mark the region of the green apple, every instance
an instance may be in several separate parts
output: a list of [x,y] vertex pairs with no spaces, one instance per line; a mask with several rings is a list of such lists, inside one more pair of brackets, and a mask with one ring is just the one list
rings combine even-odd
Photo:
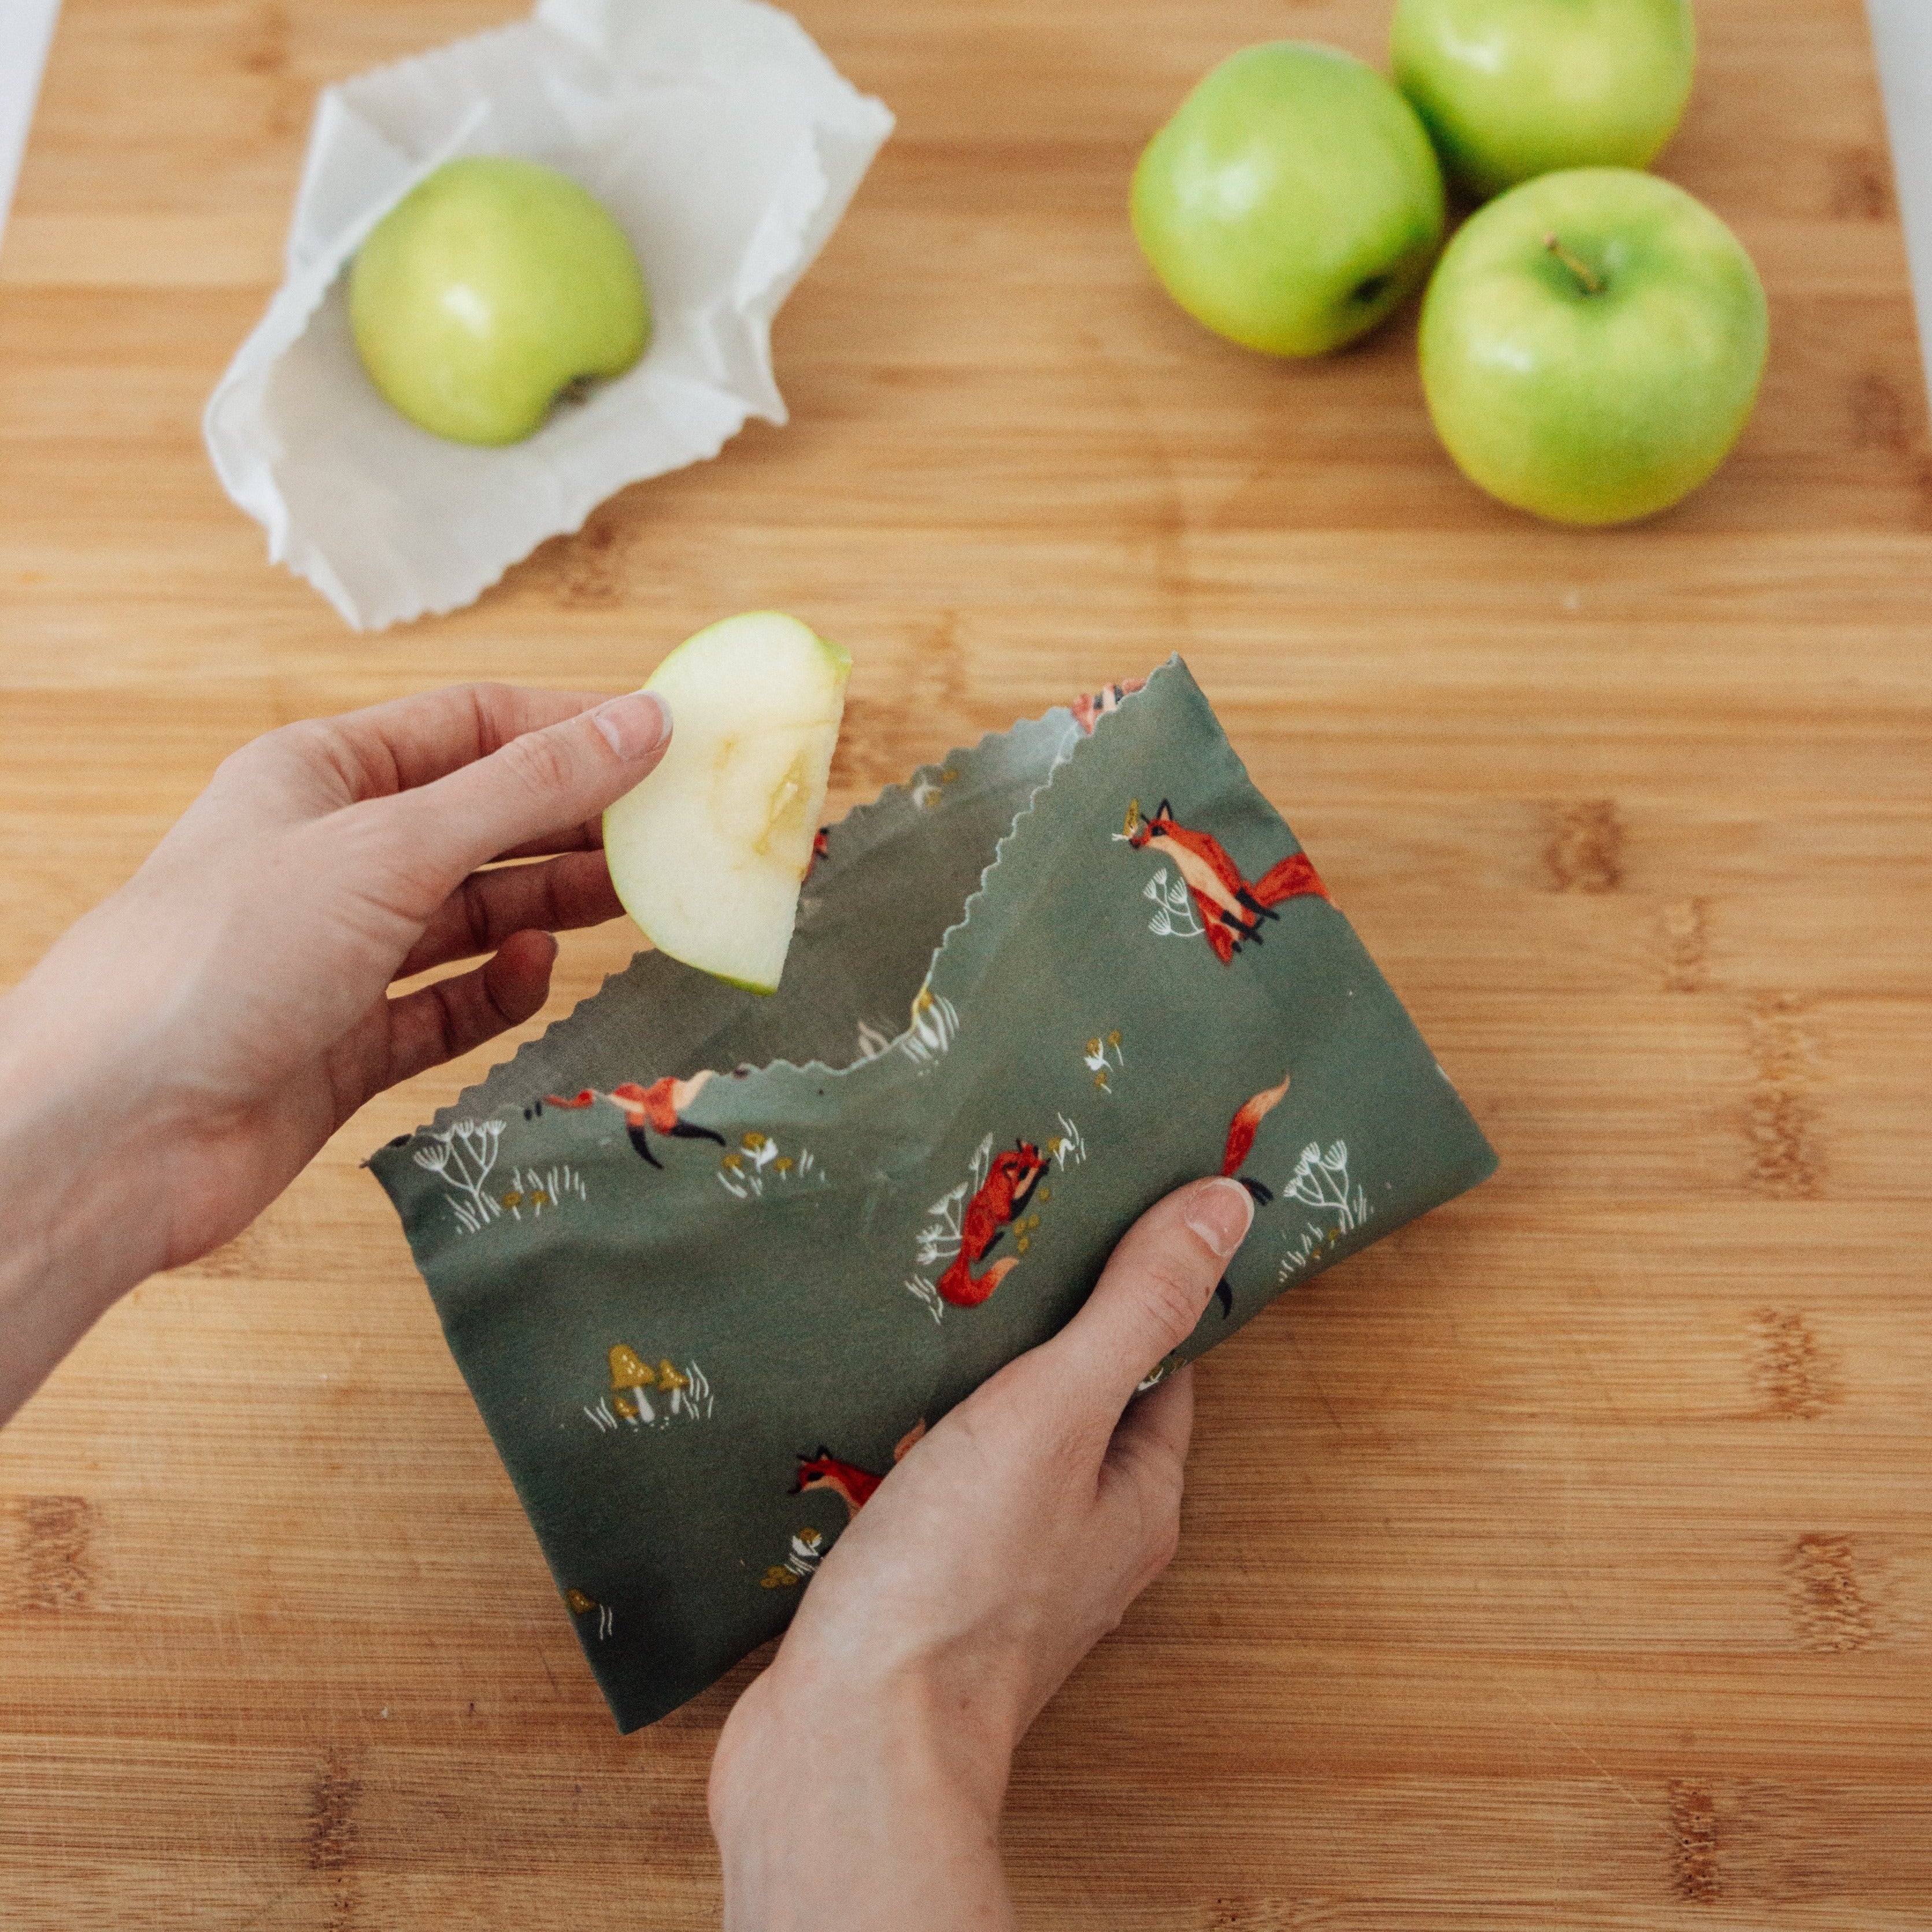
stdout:
[[1211,329],[1246,346],[1282,356],[1313,356],[1336,348],[1375,326],[1420,284],[1442,240],[1445,192],[1436,159],[1416,114],[1386,80],[1346,52],[1316,44],[1283,41],[1251,46],[1226,58],[1203,79],[1141,155],[1130,202],[1135,233],[1154,271],[1180,306]]
[[560,396],[628,370],[644,353],[652,321],[645,281],[626,236],[601,204],[582,187],[556,171],[508,156],[484,156],[452,160],[424,178],[375,227],[354,260],[349,292],[350,322],[359,358],[380,392],[405,417],[436,434],[466,443],[495,446],[522,440],[541,427]]
[[1390,51],[1396,83],[1421,115],[1450,175],[1481,199],[1543,172],[1586,166],[1646,166],[1676,128],[1690,92],[1696,34],[1690,0],[1400,0],[1393,23]]
[[1582,524],[1619,524],[1666,508],[1706,479],[1727,454],[1751,412],[1766,361],[1768,329],[1764,293],[1750,256],[1722,220],[1684,190],[1652,175],[1628,170],[1592,169],[1544,174],[1510,190],[1474,214],[1444,251],[1424,302],[1419,342],[1423,383],[1433,423],[1456,463],[1472,480],[1506,502],[1554,520]]
[[812,863],[851,663],[848,653],[788,615],[760,611],[726,620],[699,632],[665,658],[644,688],[664,697],[674,719],[674,739],[657,768],[604,814],[604,842],[610,874],[622,904],[662,952],[758,994],[776,990],[792,934],[800,886]]

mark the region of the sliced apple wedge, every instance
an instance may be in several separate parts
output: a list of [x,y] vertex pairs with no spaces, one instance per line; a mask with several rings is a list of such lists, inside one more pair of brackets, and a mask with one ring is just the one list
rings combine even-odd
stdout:
[[609,869],[620,901],[645,934],[670,956],[755,992],[770,994],[778,985],[824,800],[851,662],[848,653],[788,615],[760,611],[724,620],[697,633],[664,659],[644,688],[662,695],[670,708],[674,732],[669,749],[652,775],[606,811],[603,826]]

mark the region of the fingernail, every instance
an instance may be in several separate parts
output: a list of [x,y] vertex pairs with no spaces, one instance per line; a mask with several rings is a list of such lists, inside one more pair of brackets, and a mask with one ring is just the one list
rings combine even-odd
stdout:
[[612,700],[597,707],[591,714],[592,721],[619,758],[628,762],[639,761],[662,748],[670,738],[672,725],[668,707],[660,697],[650,692],[638,692]]
[[1256,1206],[1247,1190],[1234,1180],[1217,1179],[1204,1183],[1195,1190],[1185,1215],[1186,1225],[1204,1241],[1220,1258],[1226,1259],[1239,1248],[1250,1229]]

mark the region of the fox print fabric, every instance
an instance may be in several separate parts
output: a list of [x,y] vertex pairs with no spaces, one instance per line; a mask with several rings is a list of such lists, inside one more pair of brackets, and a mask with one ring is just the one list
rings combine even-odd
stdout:
[[839,1534],[919,1436],[1006,1361],[1058,1330],[1083,1301],[1115,1241],[1143,1210],[1184,1180],[1218,1172],[1239,1180],[1258,1203],[1254,1228],[1192,1338],[1150,1382],[1232,1333],[1282,1291],[1484,1179],[1495,1165],[1490,1148],[1286,826],[1254,788],[1184,666],[1174,658],[1145,682],[1114,686],[926,769],[821,835],[781,989],[760,998],[650,952],[433,1121],[374,1155],[460,1366],[543,1545],[560,1595],[622,1729],[647,1724],[701,1690],[783,1624]]

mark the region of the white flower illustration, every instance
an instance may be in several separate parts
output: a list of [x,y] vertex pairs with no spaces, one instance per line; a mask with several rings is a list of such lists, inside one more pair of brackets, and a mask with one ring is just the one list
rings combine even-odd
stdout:
[[1337,1138],[1325,1150],[1312,1142],[1304,1148],[1283,1193],[1318,1210],[1318,1218],[1306,1220],[1281,1262],[1276,1279],[1284,1283],[1332,1250],[1341,1237],[1359,1228],[1372,1214],[1363,1188],[1351,1183],[1348,1144]]
[[1204,930],[1193,912],[1189,890],[1184,881],[1177,878],[1170,881],[1168,868],[1162,866],[1144,887],[1142,896],[1155,904],[1156,910],[1148,922],[1148,929],[1159,937],[1202,938]]
[[485,1184],[496,1162],[505,1123],[493,1120],[463,1120],[430,1136],[431,1144],[414,1151],[415,1163],[451,1184],[445,1197],[465,1233],[474,1233],[507,1211],[500,1200],[485,1192]]
[[721,1157],[717,1177],[725,1191],[740,1200],[762,1198],[766,1186],[803,1180],[815,1172],[824,1178],[810,1150],[801,1148],[795,1156],[784,1154],[774,1137],[752,1130],[742,1136],[739,1148],[729,1150]]

